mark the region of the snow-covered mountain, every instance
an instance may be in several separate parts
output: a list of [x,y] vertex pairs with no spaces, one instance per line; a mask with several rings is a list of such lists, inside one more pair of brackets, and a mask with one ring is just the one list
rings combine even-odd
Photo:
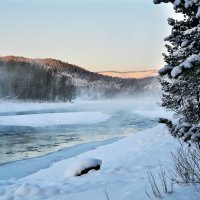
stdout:
[[0,97],[15,97],[25,99],[55,100],[70,100],[74,98],[76,92],[76,96],[80,97],[95,98],[113,98],[117,96],[136,96],[157,91],[159,86],[156,77],[149,77],[141,79],[137,79],[129,78],[125,79],[107,76],[92,72],[89,71],[75,65],[49,58],[43,59],[31,59],[22,57],[9,56],[5,57],[0,57]]
[[139,79],[149,77],[153,77],[158,75],[158,74],[157,70],[148,70],[146,71],[130,71],[126,72],[110,71],[106,71],[98,72],[98,74],[100,74],[113,77],[126,78],[137,78]]

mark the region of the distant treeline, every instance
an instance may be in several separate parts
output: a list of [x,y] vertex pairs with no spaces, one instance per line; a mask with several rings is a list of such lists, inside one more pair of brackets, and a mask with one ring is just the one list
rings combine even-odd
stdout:
[[76,93],[76,89],[70,77],[59,74],[57,68],[45,68],[39,63],[34,63],[34,64],[26,62],[22,62],[18,63],[13,61],[3,62],[5,61],[0,61],[0,98],[6,98],[10,99],[15,98],[25,100],[29,100],[52,101],[72,101],[75,97]]

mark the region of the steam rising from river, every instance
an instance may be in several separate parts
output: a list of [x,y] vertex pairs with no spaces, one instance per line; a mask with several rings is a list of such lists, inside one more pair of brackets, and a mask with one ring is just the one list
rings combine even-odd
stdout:
[[114,138],[122,137],[133,134],[139,130],[150,128],[156,125],[159,117],[167,113],[157,106],[158,99],[143,97],[144,98],[92,101],[77,101],[73,103],[52,103],[20,102],[11,102],[0,101],[0,153],[0,163],[4,163],[27,158],[42,156],[62,149],[89,142],[102,141]]

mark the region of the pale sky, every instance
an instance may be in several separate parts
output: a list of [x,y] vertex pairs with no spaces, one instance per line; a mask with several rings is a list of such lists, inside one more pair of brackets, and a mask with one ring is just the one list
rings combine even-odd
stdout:
[[164,65],[163,59],[161,54],[165,51],[163,39],[170,33],[170,28],[167,23],[167,17],[174,15],[172,7],[166,4],[154,5],[152,0],[0,0],[0,56],[13,55],[35,58],[44,58],[49,57],[62,60],[79,66],[87,69],[91,71],[105,71],[109,70],[122,71],[132,71],[158,69]]

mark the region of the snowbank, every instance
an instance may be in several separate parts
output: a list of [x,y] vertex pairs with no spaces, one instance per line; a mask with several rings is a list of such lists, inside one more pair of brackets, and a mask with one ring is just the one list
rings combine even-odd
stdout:
[[64,109],[69,108],[74,106],[74,104],[72,103],[42,103],[32,102],[34,103],[28,102],[14,102],[0,101],[0,113],[4,113],[9,112],[13,113],[18,112],[35,111],[40,110],[59,109]]
[[[64,200],[68,199],[75,200],[99,200],[106,199],[105,188],[110,199],[121,200],[143,200],[148,199],[145,193],[145,187],[146,185],[148,190],[148,183],[147,172],[151,171],[155,174],[159,167],[159,162],[161,162],[163,166],[167,166],[169,169],[172,165],[171,158],[171,151],[177,148],[178,144],[169,134],[166,127],[159,125],[158,127],[140,132],[120,140],[114,143],[99,147],[95,149],[82,154],[76,157],[63,160],[55,163],[47,169],[43,169],[29,176],[18,180],[0,181],[0,199],[28,200],[56,200],[54,199]],[[67,167],[76,160],[81,162],[76,166],[82,165],[85,158],[96,158],[102,160],[103,164],[100,170],[94,173],[90,173],[85,176],[75,177],[63,177]],[[194,188],[192,187],[175,186],[174,190],[179,192],[177,194],[185,194],[184,199],[189,200],[199,200],[199,196],[194,193]],[[166,197],[167,199],[174,200],[183,200],[183,195],[178,196],[175,191],[175,193]]]
[[25,115],[5,116],[0,116],[0,125],[13,126],[25,126],[38,127],[47,126],[58,125],[79,124],[89,124],[98,123],[104,121],[105,121],[110,118],[110,116],[106,114],[99,112],[69,112],[67,113],[54,113],[34,114]]
[[133,110],[132,113],[145,117],[153,119],[157,119],[162,117],[163,118],[167,118],[172,119],[174,114],[174,113],[170,111],[169,113],[169,111],[167,112],[162,109],[157,109],[159,108],[152,110]]

